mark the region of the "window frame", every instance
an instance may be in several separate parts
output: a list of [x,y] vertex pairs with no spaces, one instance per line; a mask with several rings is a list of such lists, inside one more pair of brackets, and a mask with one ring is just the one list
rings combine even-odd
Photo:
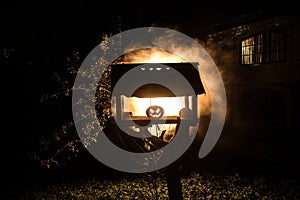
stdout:
[[[239,44],[240,54],[239,53],[240,59],[240,64],[244,66],[262,64],[273,63],[278,62],[282,62],[286,61],[287,57],[287,32],[283,30],[276,30],[272,31],[264,32],[259,32],[249,35],[248,36],[241,39]],[[247,51],[247,46],[242,44],[246,41],[251,39],[252,37],[253,39],[253,45],[248,45],[248,47],[253,46],[253,52],[248,54],[244,54],[245,51]],[[245,57],[247,56],[251,56],[252,54],[253,58],[249,59],[249,63],[245,62]],[[276,35],[275,39],[271,39]],[[261,55],[258,59],[257,55]],[[263,41],[260,44],[259,41]],[[261,38],[261,40],[258,39]]]

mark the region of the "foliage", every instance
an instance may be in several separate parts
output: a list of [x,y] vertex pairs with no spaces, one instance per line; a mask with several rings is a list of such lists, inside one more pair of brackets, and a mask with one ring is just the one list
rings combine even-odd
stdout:
[[[79,68],[84,60],[79,49],[74,49],[73,51],[66,55],[63,63],[59,63],[59,70],[55,71],[52,76],[51,88],[47,88],[44,94],[41,96],[40,101],[41,111],[45,108],[46,112],[50,114],[59,112],[60,116],[55,116],[54,122],[48,123],[48,127],[39,131],[39,143],[33,152],[31,152],[30,159],[36,162],[38,162],[41,167],[50,168],[66,166],[68,162],[77,156],[80,150],[82,150],[87,143],[82,142],[77,133],[72,115],[72,111],[70,110],[56,111],[62,108],[69,108],[71,104],[71,97],[74,89],[73,86],[75,79],[79,72]],[[95,100],[96,106],[92,108],[84,108],[88,118],[92,114],[91,110],[97,110],[98,123],[104,128],[107,120],[110,116],[109,100],[110,95],[109,90],[110,85],[107,78],[109,71],[104,72],[102,77],[97,77],[93,71],[99,71],[96,66],[108,64],[104,58],[99,57],[90,67],[91,72],[87,78],[95,80],[100,82],[97,88],[98,93],[96,95]],[[101,32],[98,39],[100,43],[99,47],[104,52],[110,51],[106,42],[108,38],[112,36],[112,32],[111,34]],[[114,23],[112,23],[114,31],[118,33],[122,31],[122,19],[119,15]],[[97,136],[93,135],[89,135],[92,124],[87,124],[85,128],[89,137],[87,137],[88,142],[95,141]],[[13,50],[13,49],[4,49],[4,54],[7,59]]]
[[[45,130],[40,130],[39,143],[35,150],[32,154],[31,159],[38,162],[42,168],[50,168],[67,165],[68,161],[77,156],[77,154],[82,146],[75,130],[74,123],[72,120],[67,118],[67,113],[63,113],[64,121],[57,119],[55,124],[48,123],[49,127]],[[41,96],[40,101],[41,110],[51,108],[51,112],[57,109],[56,107],[58,103],[64,104],[68,100],[71,98],[72,86],[73,81],[80,66],[81,59],[79,51],[73,51],[71,55],[67,56],[66,57],[64,65],[66,70],[61,72],[54,72],[52,76],[51,88],[49,88],[49,91]]]
[[[54,125],[49,123],[49,128],[40,135],[39,145],[36,150],[32,155],[32,159],[36,161],[43,167],[50,169],[50,168],[66,166],[73,158],[77,157],[81,149],[86,148],[93,143],[97,142],[98,135],[102,133],[98,131],[95,127],[99,128],[103,131],[110,121],[111,115],[111,84],[110,80],[111,64],[106,59],[106,54],[111,54],[107,41],[111,35],[103,33],[101,36],[101,43],[97,46],[103,54],[98,57],[87,57],[88,61],[88,65],[84,71],[79,69],[84,62],[79,51],[73,51],[71,55],[67,56],[64,65],[65,70],[53,73],[53,79],[54,83],[51,84],[51,92],[43,94],[40,100],[41,104],[47,107],[53,108],[55,110],[60,109],[58,105],[69,108],[69,110],[60,111],[61,117],[56,119]],[[77,119],[77,124],[84,124],[80,131],[82,131],[80,139],[76,129],[73,117]],[[73,103],[72,94],[76,89],[80,94],[76,101],[78,101]],[[79,82],[77,86],[73,86],[77,76],[85,81]],[[114,62],[120,62],[123,58],[116,58]],[[46,132],[54,126],[50,133]],[[95,114],[98,120],[94,120]],[[113,41],[117,43],[120,41]],[[75,107],[80,109],[73,109]]]
[[[27,199],[125,199],[146,199],[148,200],[155,199],[159,200],[168,199],[168,194],[167,185],[162,173],[158,174],[159,173],[142,174],[124,177],[117,180],[101,180],[93,179],[74,181],[36,187],[28,191],[21,192],[19,197]],[[284,180],[273,180],[262,177],[244,177],[237,174],[231,175],[224,175],[208,173],[199,174],[194,171],[182,179],[183,191],[184,199],[198,199],[196,200],[219,199],[267,199],[278,200],[284,199],[295,200],[300,198],[300,185],[292,181]]]
[[[74,120],[69,116],[73,113],[71,110],[67,110],[62,113],[61,119],[56,119],[54,124],[49,124],[48,130],[52,130],[49,132],[42,132],[39,139],[39,144],[35,152],[33,152],[31,158],[34,160],[39,162],[41,166],[46,168],[61,167],[67,165],[69,161],[77,156],[80,150],[90,143],[96,141],[97,135],[90,134],[94,124],[86,124],[84,130],[87,136],[85,141],[82,141],[79,137],[76,130]],[[64,65],[64,70],[60,72],[53,72],[53,82],[49,92],[41,96],[40,103],[45,107],[53,108],[55,110],[60,108],[56,106],[63,103],[62,107],[71,107],[71,95],[74,89],[73,85],[77,75],[84,76],[84,74],[80,74],[79,71],[80,66],[83,60],[79,51],[73,51],[72,54],[66,57]],[[103,129],[107,121],[111,115],[110,108],[110,82],[109,75],[110,69],[108,68],[102,73],[102,77],[96,77],[92,70],[97,71],[97,67],[100,65],[105,65],[106,61],[99,57],[92,65],[90,68],[91,72],[87,78],[89,79],[98,81],[97,88],[94,98],[95,103],[95,107],[84,107],[84,112],[85,116],[82,116],[83,119],[91,117],[94,109],[97,112],[98,122]],[[103,44],[98,46],[104,51],[108,49],[105,42],[110,35],[104,33],[101,37]],[[83,95],[89,95],[89,92],[83,92]],[[79,104],[83,104],[86,102],[76,102]]]

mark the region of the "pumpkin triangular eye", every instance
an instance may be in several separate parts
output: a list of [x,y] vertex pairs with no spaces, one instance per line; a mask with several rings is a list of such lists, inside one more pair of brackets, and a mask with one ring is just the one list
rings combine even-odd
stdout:
[[151,112],[149,113],[155,113],[155,112],[151,107],[149,111]]
[[160,108],[157,108],[156,111],[156,113],[160,113]]

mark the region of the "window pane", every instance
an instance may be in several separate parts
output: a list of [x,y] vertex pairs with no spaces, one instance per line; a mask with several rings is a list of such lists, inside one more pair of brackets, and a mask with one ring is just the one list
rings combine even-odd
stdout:
[[251,64],[260,63],[273,62],[284,61],[286,60],[287,42],[287,37],[285,32],[273,32],[265,35],[261,33],[254,36],[246,39],[241,42],[241,64]]
[[251,64],[253,63],[254,47],[254,37],[252,37],[247,39],[243,41],[242,42],[242,64]]

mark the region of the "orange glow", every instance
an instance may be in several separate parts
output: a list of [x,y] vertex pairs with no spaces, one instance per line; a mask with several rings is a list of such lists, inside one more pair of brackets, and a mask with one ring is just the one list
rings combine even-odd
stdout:
[[134,51],[130,52],[125,55],[123,59],[122,63],[176,63],[185,62],[185,60],[180,57],[177,56],[164,50],[158,49],[140,49],[142,50]]
[[[130,51],[123,56],[120,63],[171,63],[190,62],[193,60],[197,60],[199,56],[198,54],[194,52],[192,48],[175,47],[192,59],[188,61],[174,54],[162,49],[154,48],[145,49],[141,49],[134,51]],[[151,105],[157,104],[164,108],[165,112],[165,115],[173,116],[177,116],[180,109],[184,107],[184,99],[179,98],[175,101],[170,99],[175,97],[167,97],[163,98],[158,98],[156,99],[152,98],[150,103],[150,98],[142,99],[133,98],[129,100],[128,105],[124,107],[124,112],[132,112],[132,115],[141,116],[146,116],[146,109]],[[197,112],[197,116],[206,115],[210,113],[210,99],[209,92],[206,86],[204,81],[203,84],[206,91],[206,95],[197,95],[198,108]]]
[[164,110],[164,116],[179,116],[179,110],[185,106],[183,97],[171,97],[151,98],[145,98],[129,97],[131,98],[124,97],[124,112],[131,112],[133,116],[146,116],[146,110],[149,106],[156,105],[161,106]]
[[[130,98],[126,98],[125,103],[124,112],[132,112],[132,115],[137,116],[146,116],[146,110],[149,106],[154,105],[158,105],[164,108],[164,116],[179,116],[179,110],[184,107],[184,97],[175,97],[153,98],[136,98],[132,97]],[[126,54],[123,59],[122,63],[175,63],[184,62],[184,59],[177,56],[164,50],[150,48],[152,49],[141,49],[137,51],[132,51]]]

